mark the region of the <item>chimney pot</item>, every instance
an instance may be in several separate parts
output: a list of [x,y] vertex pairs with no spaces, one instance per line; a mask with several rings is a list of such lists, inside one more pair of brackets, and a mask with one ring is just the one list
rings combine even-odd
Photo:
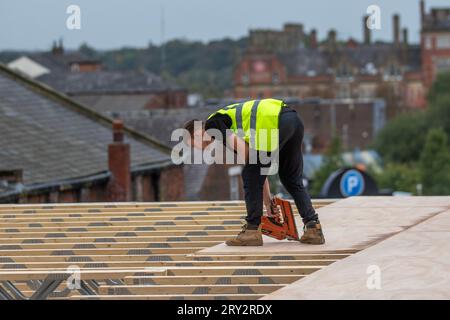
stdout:
[[310,47],[313,48],[317,48],[317,33],[316,29],[312,29],[310,33]]
[[396,13],[393,17],[393,29],[394,43],[395,45],[399,45],[400,41],[400,16],[397,14]]
[[420,2],[420,10],[421,26],[423,27],[424,20],[425,16],[425,2],[426,1],[422,0]]
[[371,42],[371,30],[367,27],[367,23],[369,16],[370,15],[365,15],[363,18],[363,30],[364,44],[369,45]]
[[116,142],[123,142],[124,140],[124,125],[122,120],[114,120],[113,123],[113,141]]
[[407,28],[403,28],[402,33],[403,31],[403,44],[406,46],[408,46],[408,30]]

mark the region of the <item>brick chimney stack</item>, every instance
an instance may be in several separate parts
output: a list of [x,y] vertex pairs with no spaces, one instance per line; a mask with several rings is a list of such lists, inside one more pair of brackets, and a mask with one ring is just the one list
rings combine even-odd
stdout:
[[408,30],[407,28],[403,28],[402,30],[403,36],[403,44],[406,48],[408,45]]
[[310,47],[313,48],[317,48],[317,33],[316,29],[312,29],[310,33]]
[[395,14],[393,17],[393,31],[394,43],[397,47],[400,43],[400,18],[398,14]]
[[328,31],[328,41],[327,39],[329,49],[332,51],[334,51],[336,49],[337,43],[337,34],[336,30],[332,29]]
[[130,145],[125,143],[124,142],[124,126],[122,120],[114,120],[113,125],[113,143],[108,145],[108,165],[111,176],[108,186],[108,195],[109,201],[130,201],[131,197],[130,153]]
[[371,31],[367,26],[367,22],[369,17],[370,16],[367,15],[363,16],[363,28],[364,44],[366,45],[370,45],[371,41]]
[[420,2],[420,15],[421,27],[422,29],[423,25],[425,17],[425,2],[426,1],[422,0]]

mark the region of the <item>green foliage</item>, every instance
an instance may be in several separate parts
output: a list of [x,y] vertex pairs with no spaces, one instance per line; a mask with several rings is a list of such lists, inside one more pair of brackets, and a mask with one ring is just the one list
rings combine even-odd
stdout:
[[444,72],[438,74],[437,78],[434,82],[428,93],[428,95],[427,99],[430,105],[433,105],[436,101],[438,99],[444,96],[450,96],[450,72]]
[[323,162],[319,170],[317,170],[314,176],[314,181],[312,187],[310,191],[312,195],[317,196],[319,195],[322,187],[325,182],[331,174],[343,166],[343,163],[341,155],[342,151],[342,145],[340,140],[338,137],[334,137],[324,157]]
[[443,129],[447,135],[448,140],[450,140],[450,87],[449,89],[449,93],[433,98],[433,103],[430,104],[427,114],[427,122],[429,126],[434,128],[439,127]]
[[426,111],[406,114],[401,115],[391,121],[380,131],[375,140],[374,147],[381,155],[386,162],[413,163],[419,161],[420,155],[424,147],[426,134],[431,128],[442,127],[450,140],[450,73],[440,73],[429,92],[428,99],[428,108]]
[[395,191],[400,191],[409,192],[415,194],[417,190],[416,191],[416,187],[420,182],[420,173],[417,167],[413,165],[402,164],[398,163],[388,163],[385,167],[382,173],[374,176],[380,189],[391,189]]
[[417,113],[401,115],[389,122],[380,132],[377,136],[374,143],[374,147],[380,154],[386,162],[397,162],[404,163],[413,162],[418,160],[425,141],[425,136],[429,126],[426,113],[422,112],[417,112]]
[[450,152],[448,142],[450,138],[450,73],[440,73],[429,91],[428,98],[428,106],[427,111],[410,114],[401,115],[387,124],[379,133],[374,143],[374,147],[380,153],[387,164],[383,173],[377,177],[381,188],[391,188],[395,190],[414,192],[413,187],[417,181],[423,184],[423,193],[427,195],[450,194]]
[[230,89],[232,84],[232,71],[245,47],[247,42],[246,37],[239,40],[226,39],[204,43],[196,41],[178,40],[169,41],[162,46],[149,45],[147,49],[126,48],[98,53],[99,58],[104,62],[108,69],[115,70],[136,70],[145,69],[163,76],[186,88],[191,92],[201,93],[206,97],[222,97],[225,90]]
[[432,129],[428,132],[425,145],[421,155],[419,164],[423,186],[424,195],[446,195],[450,194],[450,149],[448,142],[447,135],[444,130],[440,128]]

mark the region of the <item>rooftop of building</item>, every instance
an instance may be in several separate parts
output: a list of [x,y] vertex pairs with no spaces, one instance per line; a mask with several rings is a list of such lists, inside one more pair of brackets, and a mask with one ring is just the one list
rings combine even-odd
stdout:
[[[59,182],[90,177],[107,172],[107,145],[112,142],[112,120],[72,100],[65,95],[15,72],[0,64],[0,124],[2,135],[0,142],[0,162],[1,170],[23,169],[23,182],[25,186],[54,182]],[[133,170],[139,170],[146,167],[162,167],[171,164],[168,147],[155,139],[126,127],[125,132],[125,141],[131,145],[131,162]]]
[[52,72],[41,76],[37,79],[43,82],[59,91],[72,95],[81,94],[106,94],[111,93],[115,94],[150,93],[160,92],[170,90],[182,90],[179,86],[165,81],[160,77],[148,71],[122,71],[101,70],[89,72]]

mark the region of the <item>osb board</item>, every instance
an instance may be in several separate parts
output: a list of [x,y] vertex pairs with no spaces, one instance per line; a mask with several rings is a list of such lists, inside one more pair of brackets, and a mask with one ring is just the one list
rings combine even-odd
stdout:
[[439,214],[417,225],[356,254],[351,256],[268,295],[263,299],[450,299],[450,210]]
[[[264,236],[264,247],[228,247],[224,243],[202,250],[201,253],[240,253],[263,252],[315,252],[335,250],[355,249],[360,250],[407,229],[441,212],[445,211],[450,203],[450,197],[430,197],[436,200],[436,203],[425,197],[353,197],[336,202],[317,210],[325,234],[326,244],[322,245],[305,245],[298,242],[287,241],[278,241]],[[296,217],[297,227],[301,233],[302,224],[298,216]],[[366,203],[372,204],[372,208]]]

